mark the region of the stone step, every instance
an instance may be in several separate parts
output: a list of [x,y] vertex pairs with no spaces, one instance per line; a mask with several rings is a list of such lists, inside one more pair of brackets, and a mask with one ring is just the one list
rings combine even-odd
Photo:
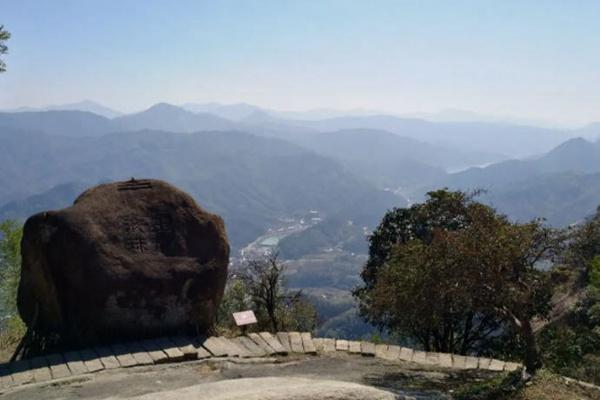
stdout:
[[192,339],[186,336],[174,336],[170,338],[172,342],[176,345],[183,354],[185,360],[189,360],[198,359],[198,352],[192,341]]
[[267,355],[265,351],[253,341],[249,338],[245,336],[242,336],[232,339],[237,343],[245,348],[251,353],[253,357],[264,357]]
[[[397,361],[399,357],[400,351],[400,347],[395,345],[389,345],[383,350],[385,351],[380,351],[380,358],[390,361]],[[376,348],[376,353],[377,351],[377,346]]]
[[426,356],[425,363],[429,365],[438,365],[439,363],[439,353],[433,352],[426,352]]
[[165,338],[160,338],[156,339],[157,343],[161,348],[163,352],[167,355],[169,362],[176,362],[184,360],[185,356],[183,352],[168,338],[164,337]]
[[439,353],[439,364],[441,367],[448,368],[452,368],[453,364],[452,354],[446,353]]
[[66,363],[72,374],[73,375],[78,375],[85,374],[89,372],[82,359],[78,352],[71,351],[63,354]]
[[219,339],[225,347],[230,356],[245,358],[253,357],[253,355],[247,348],[233,340],[226,337],[219,337]]
[[349,351],[349,341],[345,340],[341,340],[339,338],[336,342],[335,347],[336,347],[336,351]]
[[53,353],[55,354],[50,354],[45,356],[47,362],[51,372],[52,378],[55,379],[65,378],[71,376],[71,372],[66,364],[62,355],[58,353]]
[[304,349],[304,353],[313,355],[317,354],[317,351],[315,346],[313,342],[312,336],[310,332],[302,332],[300,333],[303,349]]
[[100,360],[99,357],[93,349],[86,349],[79,352],[82,360],[86,366],[86,367],[90,373],[101,371],[105,368]]
[[353,354],[360,354],[361,352],[361,345],[359,341],[348,341],[348,351]]
[[334,339],[328,338],[324,338],[323,341],[323,352],[327,353],[330,352],[335,352],[336,350],[336,340]]
[[374,344],[370,342],[362,341],[361,344],[361,354],[364,356],[374,357],[375,355],[375,344]]
[[500,360],[494,359],[493,359],[488,369],[492,371],[503,371],[505,366],[505,362]]
[[375,357],[383,359],[388,349],[388,345],[386,344],[376,344],[375,347]]
[[303,353],[304,349],[302,344],[302,340],[301,336],[299,332],[289,332],[290,345],[293,353]]
[[34,375],[32,374],[31,367],[29,360],[25,359],[26,360],[20,360],[13,362],[8,365],[10,371],[12,375],[12,379],[16,385],[19,385],[34,382]]
[[410,348],[402,347],[400,349],[399,360],[408,362],[412,361],[414,350]]
[[47,361],[44,357],[39,356],[31,359],[30,362],[32,368],[31,372],[36,383],[37,382],[41,382],[48,381],[52,379],[52,377]]
[[279,341],[287,353],[291,353],[292,351],[291,345],[290,343],[289,334],[286,332],[279,332],[276,334]]
[[213,336],[206,339],[201,345],[208,350],[213,356],[218,357],[224,357],[228,355],[228,350],[218,338]]
[[492,361],[492,359],[491,358],[479,357],[478,364],[478,368],[481,369],[487,370],[489,367]]
[[260,347],[264,350],[266,354],[270,356],[276,354],[276,352],[261,336],[256,333],[249,333],[247,336],[253,341]]
[[130,353],[126,346],[123,344],[114,344],[110,346],[112,350],[114,355],[117,359],[119,363],[122,368],[127,368],[132,367],[137,365],[136,361]]
[[458,355],[454,354],[452,358],[453,358],[453,368],[458,369],[466,369],[466,356]]
[[163,347],[161,343],[155,339],[147,339],[149,340],[144,340],[139,343],[142,347],[148,354],[155,364],[164,363],[169,361],[168,355],[163,351]]
[[151,357],[141,344],[140,342],[130,342],[126,344],[126,346],[128,351],[136,362],[136,366],[150,365],[155,363]]
[[427,354],[425,351],[415,350],[413,353],[412,362],[420,364],[426,364],[426,360]]
[[313,338],[313,342],[318,352],[323,352],[324,350],[324,339],[322,338]]
[[285,349],[277,338],[269,332],[260,332],[259,334],[262,339],[274,350],[276,354],[281,355],[287,355],[288,351]]
[[478,368],[479,360],[477,357],[470,356],[466,356],[466,360],[465,367],[467,369],[476,369]]
[[522,365],[518,363],[512,362],[507,362],[506,361],[504,370],[507,371],[515,371],[522,367]]

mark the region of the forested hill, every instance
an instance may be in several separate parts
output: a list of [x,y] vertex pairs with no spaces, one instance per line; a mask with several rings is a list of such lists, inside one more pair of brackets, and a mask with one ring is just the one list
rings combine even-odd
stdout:
[[[342,215],[374,223],[385,210],[393,206],[404,205],[403,201],[389,193],[378,190],[364,180],[353,175],[337,162],[287,142],[239,132],[202,132],[191,134],[180,134],[149,130],[109,134],[99,137],[76,138],[48,135],[43,133],[2,128],[0,132],[0,193],[1,204],[17,201],[20,205],[37,201],[45,207],[53,205],[43,199],[49,196],[56,201],[54,207],[65,206],[73,200],[70,190],[60,191],[56,186],[71,182],[94,184],[103,181],[144,177],[165,179],[190,192],[202,206],[225,217],[233,244],[240,245],[263,233],[275,219],[314,208],[326,215]],[[27,217],[12,203],[3,207],[6,216]],[[23,213],[29,213],[37,207],[23,207]],[[56,197],[57,193],[65,193],[65,198]],[[45,191],[48,196],[38,196]]]

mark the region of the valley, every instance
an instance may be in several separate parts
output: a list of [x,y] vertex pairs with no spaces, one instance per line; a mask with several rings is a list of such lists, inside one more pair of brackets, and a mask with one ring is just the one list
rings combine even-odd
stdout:
[[[349,338],[377,333],[358,319],[351,292],[360,282],[359,273],[367,258],[369,235],[387,210],[421,201],[427,191],[443,187],[464,190],[483,189],[480,199],[517,221],[541,217],[553,226],[565,226],[583,220],[600,202],[600,152],[600,144],[584,139],[569,139],[581,133],[492,123],[442,123],[386,116],[358,116],[313,120],[292,119],[253,106],[239,109],[216,105],[186,109],[163,103],[136,114],[103,116],[89,112],[92,106],[86,102],[79,111],[57,107],[49,111],[0,112],[0,219],[24,219],[35,212],[69,206],[86,187],[102,182],[142,176],[169,180],[191,194],[201,206],[224,217],[232,246],[231,269],[239,268],[248,260],[277,252],[287,265],[286,279],[290,288],[302,290],[317,306],[321,318],[319,332],[325,336],[341,332]],[[585,132],[586,137],[594,137],[594,129]]]

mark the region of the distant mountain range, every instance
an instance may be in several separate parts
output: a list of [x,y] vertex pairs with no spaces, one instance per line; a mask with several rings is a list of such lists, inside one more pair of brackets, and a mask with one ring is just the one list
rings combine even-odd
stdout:
[[[387,115],[367,110],[353,110],[346,112],[331,110],[315,110],[304,112],[287,112],[267,109],[244,103],[226,105],[215,103],[200,104],[188,103],[178,107],[164,103],[160,103],[144,111],[124,116],[118,112],[91,101],[48,107],[42,111],[69,110],[91,112],[115,121],[107,124],[109,133],[126,129],[162,129],[175,132],[190,132],[202,130],[242,130],[265,136],[284,138],[298,133],[319,132],[354,129],[369,129],[380,130],[466,152],[477,152],[512,158],[520,158],[545,152],[567,139],[574,136],[595,137],[600,135],[600,127],[594,124],[578,130],[560,130],[491,121],[486,122],[444,121],[442,117],[434,122],[427,120],[427,115],[423,113],[423,118],[412,118]],[[82,130],[81,135],[91,136],[97,131],[93,129],[89,131]],[[21,109],[17,111],[41,111],[30,109]]]
[[50,111],[78,111],[89,112],[108,118],[113,118],[124,114],[122,112],[112,109],[91,100],[85,100],[80,102],[42,107],[25,107],[9,110],[2,110],[5,112],[27,112]]
[[477,188],[487,191],[481,198],[515,219],[526,220],[543,216],[551,225],[562,226],[574,223],[592,213],[600,204],[600,142],[591,142],[581,138],[574,138],[561,144],[549,152],[539,157],[525,160],[512,160],[498,163],[482,168],[471,168],[462,172],[448,175],[428,184],[426,188],[416,191],[422,193],[429,189],[445,186],[455,189],[470,190]]
[[[322,119],[287,119],[250,105],[188,105],[184,108],[162,103],[139,113],[108,117],[85,111],[60,110],[0,113],[0,217],[24,217],[41,209],[66,206],[82,187],[108,180],[147,177],[167,179],[189,191],[206,207],[225,216],[235,245],[243,245],[262,233],[277,218],[314,208],[337,220],[340,232],[346,218],[374,225],[387,208],[422,199],[427,190],[446,186],[465,190],[480,188],[489,190],[483,198],[514,218],[546,217],[553,224],[562,225],[572,223],[594,211],[600,197],[600,143],[570,137],[579,134],[589,138],[600,132],[600,125],[592,125],[578,130],[566,131],[496,123],[439,123],[388,116],[350,116]],[[322,227],[311,230],[312,240],[328,230]],[[446,171],[464,169],[456,174]]]

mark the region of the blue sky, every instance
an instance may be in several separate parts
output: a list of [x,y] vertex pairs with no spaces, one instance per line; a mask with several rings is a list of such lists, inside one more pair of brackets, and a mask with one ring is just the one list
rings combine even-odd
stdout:
[[0,76],[0,108],[56,104],[91,99],[124,111],[137,111],[157,102],[246,102],[277,109],[352,108],[374,109],[397,113],[420,111],[433,112],[449,108],[464,109],[486,114],[519,116],[532,119],[577,124],[600,120],[600,1],[501,0],[395,1],[284,1],[214,1],[54,0],[50,1],[0,0],[0,22],[13,34],[6,57],[9,70]]

